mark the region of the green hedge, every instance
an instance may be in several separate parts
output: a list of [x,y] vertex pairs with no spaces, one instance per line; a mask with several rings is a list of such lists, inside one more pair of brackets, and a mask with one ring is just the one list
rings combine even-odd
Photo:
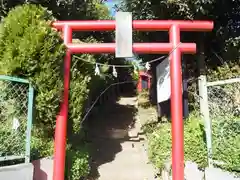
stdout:
[[[1,24],[0,31],[0,74],[14,76],[29,79],[35,90],[35,114],[33,129],[33,133],[31,145],[31,158],[34,159],[53,155],[53,149],[54,145],[53,140],[56,116],[59,111],[60,103],[62,98],[63,86],[63,64],[65,53],[65,47],[59,34],[51,28],[50,23],[54,19],[51,13],[41,6],[33,5],[22,5],[11,10]],[[88,159],[88,151],[73,144],[73,137],[78,136],[78,142],[84,141],[79,137],[80,129],[80,123],[85,101],[88,97],[89,90],[88,87],[93,73],[88,71],[95,69],[91,66],[87,65],[77,61],[72,67],[71,76],[71,83],[69,107],[68,140],[69,147],[67,152],[74,152],[74,160],[69,167],[73,173],[69,176],[74,180],[78,176],[80,177],[85,176],[89,172]],[[91,56],[86,57],[91,61],[96,60]],[[7,132],[2,129],[1,136]],[[11,142],[10,138],[3,140]]]
[[40,6],[30,5],[22,5],[24,6],[19,6],[11,10],[8,15],[1,24],[0,47],[0,74],[15,76],[29,79],[35,88],[35,106],[36,110],[35,117],[38,127],[42,127],[47,136],[52,135],[56,116],[59,111],[59,105],[61,98],[63,86],[63,78],[62,74],[63,60],[65,53],[65,48],[61,39],[61,38],[57,32],[53,30],[49,24],[53,18],[50,13]]

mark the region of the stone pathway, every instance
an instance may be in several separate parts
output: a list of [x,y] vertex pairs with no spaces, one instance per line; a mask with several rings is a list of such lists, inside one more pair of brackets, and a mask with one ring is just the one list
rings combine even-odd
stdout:
[[88,180],[154,180],[154,169],[148,161],[147,154],[145,146],[145,141],[143,136],[139,135],[140,129],[140,123],[135,120],[136,112],[136,97],[123,97],[113,106],[108,108],[106,112],[100,112],[104,115],[95,119],[91,123],[90,127],[92,127],[89,136],[93,143],[92,162],[92,167],[91,178]]

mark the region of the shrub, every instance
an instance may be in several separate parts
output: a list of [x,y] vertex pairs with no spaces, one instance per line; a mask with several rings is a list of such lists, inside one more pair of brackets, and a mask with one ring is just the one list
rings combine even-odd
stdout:
[[[240,156],[240,151],[239,153],[240,145],[240,123],[239,119],[234,118],[230,120],[213,121],[213,159],[221,162],[219,166],[226,170],[232,171],[239,172]],[[197,163],[201,168],[207,167],[207,151],[205,135],[203,123],[197,115],[191,114],[188,120],[185,121],[184,134],[185,160],[193,161]],[[154,126],[148,125],[149,126],[144,128],[148,135],[149,147],[149,155],[150,159],[157,168],[161,170],[164,167],[165,163],[171,159],[171,125],[169,122],[164,124],[159,124]]]
[[54,151],[54,142],[52,138],[42,138],[38,136],[32,136],[31,141],[31,159],[38,159],[40,157],[45,157],[52,156]]
[[[192,115],[192,117],[191,115],[187,121],[186,119],[184,130],[184,138],[185,156],[185,160],[188,160],[196,162],[201,167],[205,167],[207,164],[207,150],[206,145],[203,138],[204,134],[203,125],[199,118]],[[147,128],[147,131],[149,131],[148,135],[149,147],[149,155],[150,159],[157,168],[160,169],[164,168],[165,163],[171,159],[171,124],[169,123],[165,123],[163,124],[158,124],[157,126],[150,128],[152,129]]]
[[76,149],[73,149],[71,146],[67,151],[67,156],[66,173],[66,179],[71,180],[78,180],[85,177],[89,174],[90,170],[89,161],[89,147],[85,144],[80,146]]
[[65,54],[65,49],[59,34],[48,25],[53,18],[50,12],[40,6],[32,5],[22,5],[24,6],[19,6],[10,11],[7,17],[3,21],[1,25],[0,46],[0,70],[1,74],[16,76],[29,79],[34,86],[35,90],[35,97],[36,101],[35,106],[36,110],[35,117],[38,127],[44,128],[47,133],[52,134],[56,115],[59,110],[59,103],[60,103],[63,85],[62,76],[62,72],[63,58]]
[[[62,95],[63,87],[63,61],[65,53],[65,48],[59,34],[51,28],[50,23],[53,18],[50,12],[40,6],[32,5],[23,5],[13,9],[4,20],[1,26],[0,47],[0,73],[2,74],[23,77],[27,79],[30,79],[35,89],[35,119],[37,123],[38,132],[44,133],[46,137],[53,137],[53,132],[55,125],[56,116],[59,111],[59,107]],[[79,61],[79,62],[73,64],[71,71],[71,85],[69,110],[70,109],[69,115],[74,123],[74,130],[77,131],[82,116],[84,102],[87,98],[89,93],[88,86],[93,73],[88,72],[94,70],[93,66],[86,65]],[[83,58],[87,58],[94,62],[93,56],[87,56],[82,55]],[[42,126],[42,131],[38,129]]]
[[[40,6],[34,5],[24,5],[17,7],[10,11],[8,15],[3,21],[1,25],[0,44],[0,73],[7,75],[20,77],[29,79],[35,90],[35,119],[33,129],[33,134],[31,144],[31,158],[36,159],[40,157],[53,156],[53,138],[56,116],[59,111],[60,102],[62,98],[63,84],[63,63],[65,52],[65,48],[59,33],[51,28],[50,23],[53,18],[50,12]],[[89,92],[88,87],[91,77],[88,69],[94,70],[92,65],[90,66],[83,65],[83,63],[78,62],[72,66],[71,77],[71,86],[69,110],[69,116],[72,124],[69,123],[69,140],[73,134],[79,134],[81,118],[84,106],[84,102],[88,97]],[[81,148],[72,150],[75,154],[73,155],[74,160],[72,165],[73,179],[80,175],[85,175],[89,171],[87,151]],[[0,132],[2,134],[9,132],[3,129],[4,132]],[[93,61],[93,56],[90,56],[90,60]],[[16,150],[13,148],[8,151]],[[69,141],[70,145],[73,142]],[[82,139],[77,140],[82,141]]]

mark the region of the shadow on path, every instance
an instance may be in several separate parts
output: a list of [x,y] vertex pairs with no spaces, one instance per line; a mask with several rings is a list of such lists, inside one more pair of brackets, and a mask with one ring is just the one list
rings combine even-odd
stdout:
[[91,145],[91,171],[90,176],[87,180],[94,180],[98,179],[99,175],[98,168],[103,164],[110,162],[114,160],[116,154],[122,151],[121,142],[128,141],[130,138],[128,134],[128,130],[131,129],[135,121],[134,116],[135,118],[136,109],[134,105],[135,99],[132,94],[132,98],[129,94],[127,96],[120,99],[119,103],[115,103],[104,107],[97,113],[89,119],[87,124],[88,130],[88,140]]

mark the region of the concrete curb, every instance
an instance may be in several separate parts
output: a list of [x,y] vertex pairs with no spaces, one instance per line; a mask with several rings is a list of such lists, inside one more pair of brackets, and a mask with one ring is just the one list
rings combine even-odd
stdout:
[[33,175],[34,169],[32,164],[30,163],[23,163],[25,164],[20,164],[9,166],[0,167],[0,180],[33,180]]

